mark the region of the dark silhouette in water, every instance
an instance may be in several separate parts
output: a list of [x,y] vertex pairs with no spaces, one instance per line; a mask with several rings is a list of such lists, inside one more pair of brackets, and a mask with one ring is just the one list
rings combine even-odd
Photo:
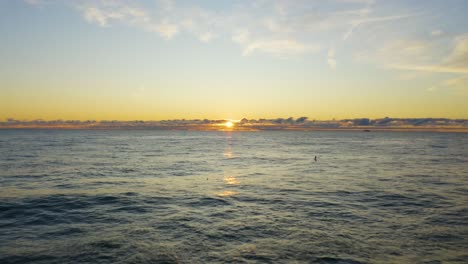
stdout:
[[317,156],[315,156],[314,159],[315,162],[317,162]]

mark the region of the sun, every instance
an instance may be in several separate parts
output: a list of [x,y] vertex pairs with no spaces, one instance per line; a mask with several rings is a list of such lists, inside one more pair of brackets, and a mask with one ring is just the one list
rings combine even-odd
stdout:
[[234,124],[230,121],[227,121],[224,125],[228,128],[232,128]]

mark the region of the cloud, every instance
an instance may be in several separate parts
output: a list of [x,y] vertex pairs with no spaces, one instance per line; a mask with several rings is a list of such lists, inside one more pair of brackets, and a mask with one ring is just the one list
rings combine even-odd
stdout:
[[400,55],[406,55],[406,59],[399,58],[397,51],[393,52],[397,55],[392,59],[394,60],[388,59],[385,68],[394,69],[404,71],[418,72],[425,74],[450,74],[455,77],[444,80],[431,86],[427,90],[430,92],[438,91],[447,88],[457,92],[462,95],[468,95],[468,35],[464,34],[454,38],[452,48],[449,53],[441,56],[435,60],[430,61],[418,60],[422,63],[417,63],[418,59],[418,56],[425,55],[422,57],[435,57],[435,51],[439,46],[424,45],[419,47],[417,45],[413,47],[409,46],[405,48],[401,48]]
[[[230,39],[242,47],[244,57],[259,52],[278,57],[285,57],[296,56],[319,51],[321,45],[311,38],[310,32],[347,27],[351,23],[356,23],[353,28],[377,19],[364,19],[363,17],[371,12],[370,6],[374,1],[361,0],[347,1],[353,4],[352,10],[336,10],[328,11],[327,6],[334,7],[332,3],[318,4],[307,1],[286,1],[282,0],[264,1],[256,1],[252,3],[238,4],[227,10],[216,10],[186,2],[178,2],[170,0],[159,0],[157,9],[145,7],[138,1],[112,0],[92,1],[80,0],[77,5],[87,21],[103,27],[108,27],[116,23],[126,24],[150,32],[154,32],[166,39],[170,39],[179,34],[187,33],[192,35],[202,42],[209,42],[218,37],[231,33]],[[315,11],[316,6],[321,8],[322,4],[325,8],[321,11]],[[365,7],[356,9],[356,5],[365,5]],[[333,64],[334,59],[330,58],[329,64]],[[397,18],[379,18],[385,20]]]
[[376,3],[375,2],[375,0],[339,0],[339,2],[357,3],[362,4],[368,4],[368,5]]
[[464,96],[468,95],[468,75],[465,75],[454,78],[448,79],[442,82],[442,86],[449,88],[455,91],[459,94]]
[[297,118],[295,122],[298,123],[303,123],[307,121],[308,117],[300,117],[298,118]]
[[289,33],[293,32],[293,29],[287,24],[289,23],[285,23],[272,18],[267,18],[263,20],[263,26],[271,32],[276,33]]
[[446,73],[468,73],[468,68],[449,67],[440,65],[413,65],[395,64],[391,64],[386,66],[389,68],[402,70],[419,71],[431,72]]
[[[464,119],[428,118],[390,118],[372,119],[366,118],[335,120],[309,121],[307,117],[301,117],[295,120],[291,116],[290,118],[262,119],[244,119],[235,123],[234,130],[243,131],[284,130],[293,130],[340,129],[362,129],[362,127],[377,129],[403,129],[407,130],[411,128],[416,129],[444,129],[455,132],[468,130],[468,120]],[[58,129],[145,129],[168,130],[225,130],[224,123],[228,120],[217,120],[201,119],[187,120],[183,119],[155,121],[132,120],[134,121],[104,120],[99,121],[91,120],[82,121],[78,120],[44,120],[40,119],[32,120],[18,120],[10,118],[0,122],[0,129],[23,128]]]
[[343,40],[347,40],[357,28],[363,25],[368,24],[379,22],[382,22],[399,20],[416,16],[417,14],[405,14],[401,15],[386,16],[378,17],[368,17],[358,18],[350,21],[351,26],[347,32],[343,35]]
[[425,65],[434,64],[434,59],[435,55],[433,43],[416,39],[399,39],[386,42],[376,49],[374,50],[366,50],[355,54],[355,60],[362,62],[368,62],[379,65],[380,67],[387,68],[398,68],[402,69],[410,67],[412,65]]
[[232,35],[231,40],[239,44],[243,44],[248,42],[250,34],[249,30],[245,29],[237,29]]
[[80,6],[77,7],[82,12],[84,19],[90,23],[94,23],[102,27],[107,27],[114,23],[121,23],[139,28],[145,31],[157,33],[162,37],[166,39],[170,39],[176,35],[179,31],[179,26],[171,22],[167,19],[161,19],[157,22],[150,13],[146,9],[133,5],[125,4],[124,2],[116,1],[105,1],[103,2],[97,2]]
[[103,27],[107,26],[109,17],[99,9],[94,7],[90,7],[85,9],[83,14],[86,20],[91,23],[95,23],[94,22]]
[[289,56],[300,55],[311,52],[316,52],[320,50],[320,46],[311,44],[305,44],[293,39],[279,39],[277,40],[265,40],[255,41],[248,44],[244,50],[243,53],[244,56],[248,56],[257,51],[264,53],[270,54],[276,56]]
[[199,40],[206,43],[211,41],[213,38],[213,33],[209,32],[204,32],[206,33],[202,33],[199,37]]
[[174,37],[179,31],[179,29],[178,25],[170,23],[167,21],[163,21],[157,24],[147,25],[146,29],[151,32],[156,32],[160,35],[166,39],[170,39]]
[[430,35],[434,37],[440,36],[444,33],[443,32],[442,30],[434,30],[430,32]]
[[455,38],[455,45],[453,50],[449,56],[444,60],[444,65],[461,69],[468,70],[468,35],[462,35]]
[[434,85],[435,86],[432,86],[428,88],[427,89],[428,92],[434,92],[438,90],[438,87]]
[[328,53],[327,62],[330,68],[334,70],[336,69],[336,62],[335,55],[335,51],[332,47],[331,49],[329,49]]
[[175,5],[174,1],[172,0],[159,0],[159,9],[160,7],[162,11],[163,10],[167,12],[173,10]]
[[[440,59],[438,63],[421,63],[423,64],[410,63],[410,61],[415,61],[415,56],[420,55],[431,56],[433,52],[429,45],[424,44],[412,46],[402,47],[399,54],[405,56],[406,60],[400,58],[397,62],[389,63],[386,67],[395,69],[416,71],[445,73],[468,74],[468,35],[462,35],[454,38],[454,45],[450,54],[446,55],[445,58]],[[398,50],[394,52],[390,54],[398,56]]]
[[[221,8],[214,8],[206,2],[165,0],[147,1],[112,0],[76,0],[66,4],[76,8],[87,22],[103,27],[130,26],[149,33],[155,33],[165,39],[172,39],[176,36],[187,34],[205,43],[220,39],[227,38],[240,47],[242,55],[247,56],[262,53],[281,58],[299,56],[320,51],[320,47],[335,43],[332,56],[328,53],[326,63],[333,69],[337,65],[334,53],[342,47],[339,42],[349,42],[352,35],[358,29],[377,24],[392,25],[384,22],[402,20],[420,15],[417,13],[412,13],[406,9],[393,9],[391,15],[385,10],[380,8],[381,4],[373,0],[343,0],[317,1],[297,0],[293,1],[283,0],[261,0],[241,2],[228,2]],[[33,3],[47,0],[24,0]],[[65,3],[65,1],[58,1],[54,3]]]
[[140,8],[127,6],[110,6],[112,7],[105,6],[101,7],[89,6],[81,7],[83,15],[86,20],[91,23],[96,23],[101,26],[105,27],[109,25],[111,21],[118,21],[123,22],[134,25],[146,27],[151,24],[151,19],[145,10]]
[[468,76],[464,76],[457,78],[449,79],[443,82],[444,85],[447,86],[464,86],[468,88],[467,82],[468,80]]
[[25,0],[23,1],[30,5],[36,6],[44,3],[43,2],[42,0]]

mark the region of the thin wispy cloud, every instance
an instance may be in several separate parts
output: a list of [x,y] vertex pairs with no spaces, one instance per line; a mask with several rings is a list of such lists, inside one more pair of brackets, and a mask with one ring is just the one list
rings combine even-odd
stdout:
[[449,73],[468,73],[468,68],[464,68],[450,67],[439,65],[413,65],[395,64],[391,64],[386,67],[390,68],[403,70],[418,71],[428,72]]
[[199,35],[199,40],[206,43],[206,42],[210,42],[213,38],[213,33],[210,32],[206,32]]
[[166,20],[164,20],[156,24],[153,24],[147,25],[146,30],[151,32],[155,32],[159,34],[161,36],[166,39],[170,39],[174,37],[175,35],[179,33],[179,26]]
[[468,80],[468,76],[462,76],[464,77],[455,78],[447,80],[443,83],[443,84],[447,86],[462,85],[460,84],[466,85],[466,81]]
[[443,33],[443,31],[441,30],[436,29],[438,30],[434,30],[430,32],[430,35],[434,37],[437,37],[442,35]]
[[244,44],[248,42],[250,37],[250,33],[249,30],[245,29],[236,29],[232,34],[232,41],[233,41],[240,44]]
[[33,5],[38,5],[43,4],[43,1],[41,0],[24,0],[26,3],[35,6]]
[[412,43],[415,45],[409,45],[408,42],[399,42],[407,44],[403,47],[396,46],[393,48],[399,48],[399,50],[392,50],[385,55],[392,56],[394,58],[393,62],[386,65],[388,67],[398,69],[420,71],[452,73],[468,73],[468,38],[466,34],[455,38],[453,47],[449,54],[444,56],[437,63],[429,63],[423,64],[419,63],[409,63],[412,61],[421,61],[421,58],[432,59],[433,57],[432,53],[435,48],[431,47],[429,43]]
[[378,46],[373,49],[365,50],[361,52],[357,52],[354,57],[357,62],[364,62],[371,63],[383,68],[399,68],[403,69],[408,67],[410,65],[424,65],[435,64],[433,50],[436,48],[433,43],[426,41],[415,39],[398,39],[396,40],[389,40]]
[[468,71],[468,34],[463,34],[465,35],[457,36],[454,40],[454,46],[453,50],[449,56],[444,60],[443,64],[451,67],[455,67],[461,69],[467,69]]
[[104,27],[108,25],[108,19],[110,18],[108,14],[103,13],[102,11],[98,9],[93,7],[89,7],[84,10],[83,15],[86,20],[91,23],[95,22],[96,23],[99,25]]
[[[87,22],[105,28],[128,26],[150,33],[155,33],[165,40],[172,41],[178,36],[189,35],[203,43],[213,42],[224,39],[230,40],[232,44],[238,46],[240,55],[250,57],[261,54],[279,58],[301,57],[305,55],[321,53],[326,58],[324,65],[336,70],[337,64],[336,53],[358,44],[363,47],[363,51],[353,50],[355,62],[369,62],[382,69],[403,71],[402,76],[418,77],[410,72],[433,73],[444,73],[455,74],[457,78],[468,73],[468,41],[466,35],[461,34],[453,39],[452,43],[442,42],[432,42],[428,39],[444,41],[446,34],[443,28],[434,25],[432,30],[426,32],[426,38],[409,38],[403,35],[405,26],[411,28],[415,21],[422,19],[430,19],[423,9],[412,10],[403,8],[389,11],[382,7],[384,3],[372,0],[336,0],[324,2],[274,0],[267,1],[263,0],[229,3],[227,8],[215,9],[201,3],[170,0],[160,0],[150,5],[146,2],[121,0],[101,0],[97,1],[81,0],[70,2],[59,0],[54,2],[74,7]],[[44,5],[44,0],[24,0],[29,5]],[[443,46],[452,47],[449,53],[442,54]]]
[[[437,74],[450,74],[456,76],[449,79],[446,79],[439,84],[433,86],[428,89],[430,91],[434,91],[446,87],[452,88],[464,94],[468,94],[468,86],[466,81],[468,78],[468,35],[464,34],[454,38],[451,49],[448,54],[443,55],[436,60],[433,60],[434,52],[438,47],[432,47],[428,43],[417,45],[412,48],[407,46],[406,51],[402,48],[403,55],[407,55],[405,59],[399,58],[385,65],[386,68],[407,71]],[[398,54],[398,52],[394,50],[393,55]],[[432,61],[427,59],[431,57]],[[421,58],[427,58],[425,59],[421,60]]]
[[351,37],[352,33],[359,27],[364,25],[367,24],[375,23],[392,21],[399,20],[416,16],[418,14],[405,14],[403,15],[386,16],[380,17],[366,17],[355,19],[350,21],[351,26],[349,30],[343,35],[343,40],[346,40]]
[[298,55],[307,53],[312,52],[316,52],[320,50],[320,46],[316,45],[310,45],[304,44],[293,39],[281,39],[277,40],[273,40],[257,41],[250,43],[244,50],[242,55],[247,56],[257,51],[277,56],[287,56]]
[[[329,3],[319,4],[308,1],[285,1],[281,0],[261,1],[234,5],[231,10],[212,10],[193,3],[188,4],[169,0],[161,0],[157,2],[157,8],[145,6],[139,1],[134,1],[114,0],[116,1],[74,1],[75,5],[86,21],[104,27],[122,24],[139,28],[145,31],[157,33],[164,39],[171,39],[180,34],[190,34],[202,42],[210,42],[219,37],[228,37],[236,44],[241,46],[241,55],[250,56],[256,53],[269,54],[276,57],[295,56],[318,52],[325,45],[312,36],[318,32],[330,31],[338,40],[341,33],[344,40],[349,39],[355,30],[369,24],[402,19],[414,16],[406,14],[387,16],[371,16],[376,5],[375,1],[359,0],[336,0],[336,3],[343,2],[349,5],[349,9],[330,9],[326,6],[333,7],[333,1]],[[333,64],[334,59],[329,59],[328,64]]]
[[330,68],[334,70],[336,69],[336,64],[335,51],[332,47],[331,49],[329,49],[327,58],[327,62]]
[[464,96],[468,95],[468,74],[454,78],[448,79],[444,81],[443,81],[441,85],[449,88],[454,90],[460,95],[464,95]]

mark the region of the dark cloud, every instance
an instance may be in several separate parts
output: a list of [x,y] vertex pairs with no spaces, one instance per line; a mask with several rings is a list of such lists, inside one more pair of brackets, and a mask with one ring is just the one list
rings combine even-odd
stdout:
[[[378,119],[371,119],[367,118],[336,120],[320,121],[315,120],[311,121],[306,117],[300,117],[296,119],[290,117],[286,118],[265,119],[263,118],[257,120],[244,118],[235,124],[234,129],[237,130],[303,130],[326,129],[358,129],[362,127],[378,129],[419,128],[455,128],[468,130],[468,119],[426,118],[391,118],[387,117]],[[8,118],[0,124],[0,128],[42,128],[83,129],[156,129],[165,130],[169,129],[176,130],[220,130],[225,129],[224,123],[229,120],[220,119],[216,120],[204,119],[197,119],[189,120],[185,119],[154,121],[147,121],[139,120],[129,121],[107,120],[98,121],[94,120],[88,120],[84,121],[76,120],[44,120],[40,119],[32,120],[19,120],[12,118]]]
[[296,123],[303,123],[309,118],[307,117],[298,117],[300,118],[296,119]]
[[357,119],[353,120],[354,125],[359,126],[366,126],[370,125],[370,119],[366,118],[360,118],[362,119]]

